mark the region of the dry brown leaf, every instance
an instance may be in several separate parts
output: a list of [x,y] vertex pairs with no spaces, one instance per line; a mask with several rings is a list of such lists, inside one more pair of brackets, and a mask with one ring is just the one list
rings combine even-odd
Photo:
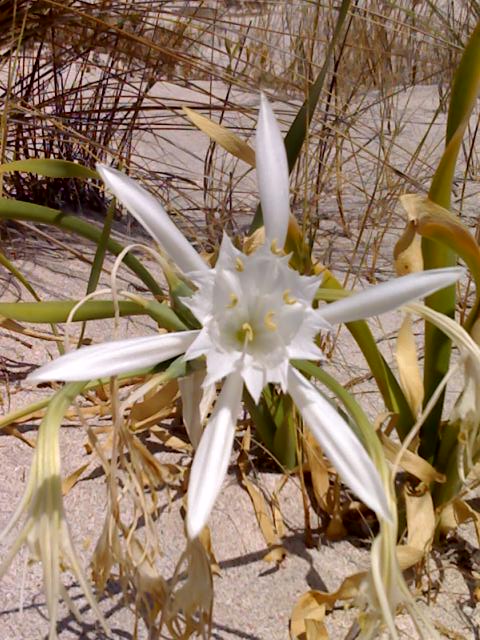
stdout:
[[152,487],[164,484],[171,486],[176,486],[182,482],[185,472],[185,468],[179,465],[167,462],[163,463],[159,461],[141,441],[133,435],[131,445],[132,449],[141,456],[144,485]]
[[415,226],[415,221],[410,220],[403,234],[396,244],[394,250],[394,262],[397,275],[401,276],[422,271],[423,269],[423,257],[421,247],[421,237],[416,233]]
[[333,608],[338,600],[352,600],[357,597],[360,585],[367,576],[367,572],[361,572],[348,577],[343,581],[338,590],[332,593],[311,590],[302,595],[296,603],[292,612],[290,622],[290,635],[293,640],[307,640],[307,634],[306,620],[312,620],[323,624],[325,616],[327,610]]
[[265,555],[264,560],[267,562],[274,562],[279,563],[284,559],[287,554],[286,550],[282,547],[280,539],[275,529],[272,519],[269,514],[266,502],[262,494],[242,472],[242,483],[247,491],[252,502],[257,520],[259,526],[266,543],[269,548],[269,552]]
[[210,560],[210,564],[211,568],[213,574],[217,575],[221,575],[221,571],[214,552],[211,539],[211,534],[210,529],[208,525],[204,526],[204,527],[199,535],[199,539],[203,546]]
[[421,561],[425,555],[423,550],[406,545],[398,545],[396,548],[397,557],[401,570],[404,571],[415,565]]
[[456,528],[460,525],[470,520],[472,520],[476,530],[477,542],[480,546],[480,513],[463,500],[457,499],[447,505],[442,510],[440,514],[439,524],[439,528],[444,534]]
[[176,380],[172,380],[158,390],[146,395],[144,400],[135,404],[132,408],[130,414],[130,420],[132,431],[137,431],[141,429],[145,429],[159,421],[171,415],[175,411],[174,401],[178,393],[178,385]]
[[403,321],[398,335],[395,354],[399,373],[400,384],[414,416],[417,415],[422,405],[424,394],[423,380],[419,365],[416,344],[412,329],[412,318],[408,313]]
[[[439,472],[425,460],[413,452],[408,449],[404,451],[400,460],[400,467],[426,484],[433,482],[441,483],[445,481],[445,475]],[[388,461],[393,463],[396,459],[402,444],[395,443],[383,433],[377,431],[383,446],[385,455]]]
[[155,425],[150,430],[150,434],[158,439],[164,446],[169,448],[175,451],[184,452],[191,452],[192,448],[191,444],[185,441],[178,437],[171,434],[170,431],[162,427]]
[[288,480],[288,475],[283,475],[272,493],[271,499],[271,503],[273,518],[274,527],[277,532],[279,537],[283,538],[285,534],[285,527],[281,510],[280,506],[279,495]]
[[255,152],[248,144],[235,134],[224,126],[214,122],[208,118],[187,107],[183,107],[182,110],[194,125],[199,129],[205,133],[214,141],[231,154],[250,165],[251,167],[255,167]]
[[429,552],[435,531],[436,523],[435,513],[432,498],[430,492],[426,490],[422,493],[413,494],[405,488],[404,494],[406,509],[406,516],[408,529],[407,538],[407,546],[417,549],[425,554]]
[[243,252],[247,255],[254,253],[259,248],[264,245],[265,241],[265,227],[261,226],[249,236],[246,236],[243,242]]
[[295,605],[291,615],[290,624],[290,633],[292,638],[296,640],[306,640],[307,621],[313,621],[322,624],[325,618],[326,612],[326,605],[322,601],[321,592],[312,591],[308,591],[299,598]]
[[90,462],[82,465],[73,472],[66,477],[62,482],[62,495],[66,496],[69,492],[76,484],[79,480],[82,475],[90,465]]
[[306,640],[329,640],[328,632],[326,628],[324,623],[320,621],[309,619],[305,619],[306,636]]
[[[46,341],[52,341],[60,343],[63,343],[65,338],[61,335],[54,335],[50,333],[39,331],[28,327],[24,327],[22,324],[14,320],[0,316],[0,326],[10,331],[29,337],[37,338]],[[91,339],[86,339],[81,343],[84,345],[91,344]],[[71,342],[76,344],[76,340],[72,338]]]
[[32,441],[22,434],[17,428],[12,425],[8,425],[2,428],[2,430],[5,435],[9,435],[14,437],[18,439],[32,448],[36,448],[36,443]]
[[274,562],[278,564],[285,558],[287,554],[286,550],[282,547],[281,540],[275,527],[273,519],[269,514],[267,504],[263,495],[260,491],[247,477],[248,454],[251,443],[251,437],[250,428],[247,428],[242,440],[242,450],[239,457],[238,466],[240,473],[242,484],[248,493],[254,508],[256,518],[262,534],[269,550],[264,557],[265,562]]
[[305,450],[311,475],[313,490],[318,506],[325,511],[330,512],[328,505],[328,494],[330,486],[328,466],[324,459],[322,450],[321,448],[309,430],[305,432]]

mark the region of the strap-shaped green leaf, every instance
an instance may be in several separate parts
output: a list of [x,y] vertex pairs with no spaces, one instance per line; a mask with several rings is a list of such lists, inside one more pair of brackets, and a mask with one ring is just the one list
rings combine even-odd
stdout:
[[[0,198],[0,219],[26,220],[38,223],[51,224],[92,241],[98,245],[102,235],[102,231],[90,223],[74,215],[65,213],[51,208],[40,205],[7,198]],[[163,293],[156,280],[135,256],[128,254],[123,261],[143,282],[153,295],[161,297]],[[106,246],[109,252],[115,255],[119,255],[125,247],[109,237],[106,242]]]
[[[70,313],[79,301],[61,301],[0,303],[0,316],[20,322],[49,323],[57,323],[66,322]],[[141,304],[133,301],[119,301],[120,316],[141,315],[149,315],[162,327],[170,330],[179,331],[185,330],[186,327],[167,304],[154,301],[145,301]],[[114,303],[109,300],[89,300],[82,304],[74,315],[73,322],[111,318],[114,316]]]
[[99,179],[97,172],[80,164],[70,161],[46,158],[32,158],[34,159],[18,160],[7,163],[0,164],[0,173],[16,171],[36,174],[53,178],[64,178]]
[[[446,130],[446,147],[431,183],[429,194],[430,200],[446,209],[450,209],[452,186],[456,164],[464,133],[480,90],[480,23],[471,36],[463,54],[453,81]],[[451,346],[450,340],[438,328],[427,322],[425,332],[425,360],[424,369],[425,405],[429,400],[449,368]],[[427,461],[432,462],[438,445],[439,427],[443,408],[444,394],[438,402],[425,421],[421,431],[421,443],[419,452]],[[456,260],[456,253],[447,245],[426,237],[422,241],[422,247],[425,269],[452,266]],[[453,317],[455,309],[455,287],[451,286],[435,293],[426,299],[426,304],[435,310]]]

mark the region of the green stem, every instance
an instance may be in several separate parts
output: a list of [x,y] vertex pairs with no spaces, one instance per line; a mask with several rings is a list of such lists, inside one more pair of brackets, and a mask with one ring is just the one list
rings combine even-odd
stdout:
[[[93,225],[74,215],[64,213],[48,207],[12,199],[0,198],[0,219],[12,219],[25,220],[37,223],[51,224],[92,241],[98,245],[103,232]],[[163,292],[156,280],[134,255],[130,253],[124,257],[124,262],[141,280],[154,296],[163,297]],[[114,255],[119,255],[125,247],[113,239],[109,238],[106,243],[107,250]]]

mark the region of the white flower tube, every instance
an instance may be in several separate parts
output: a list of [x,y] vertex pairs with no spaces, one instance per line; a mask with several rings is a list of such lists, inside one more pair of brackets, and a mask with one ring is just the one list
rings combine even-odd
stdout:
[[278,123],[271,107],[266,97],[261,93],[261,103],[256,134],[256,164],[257,180],[261,203],[267,243],[275,241],[278,248],[283,248],[288,228],[290,212],[289,199],[289,176],[287,156],[283,139]]
[[101,164],[97,164],[96,168],[106,185],[113,194],[143,226],[147,231],[163,248],[171,258],[184,273],[208,269],[207,265],[173,222],[157,199],[135,181],[119,171]]
[[379,315],[398,308],[407,303],[430,294],[458,281],[464,273],[464,269],[460,267],[435,269],[414,273],[387,281],[368,288],[343,299],[334,302],[321,308],[318,313],[323,319],[331,324],[350,322]]
[[82,348],[66,354],[32,372],[27,379],[34,382],[55,380],[62,381],[83,381],[112,376],[155,365],[184,353],[197,336],[199,331],[189,331],[141,337],[109,342]]
[[243,381],[239,373],[233,373],[226,378],[211,418],[205,429],[194,458],[189,479],[188,496],[187,531],[190,538],[196,538],[206,524],[213,506],[220,491],[228,469],[235,431],[236,423],[241,404]]
[[333,407],[306,378],[290,366],[288,378],[288,391],[299,410],[308,427],[338,472],[342,479],[364,503],[376,512],[379,517],[390,520],[391,516],[386,495],[378,471],[362,445],[351,429]]

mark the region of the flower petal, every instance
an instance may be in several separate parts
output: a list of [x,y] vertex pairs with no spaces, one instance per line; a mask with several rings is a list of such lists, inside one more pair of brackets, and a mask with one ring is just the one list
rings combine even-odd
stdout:
[[171,258],[183,272],[206,270],[209,268],[200,256],[173,222],[156,198],[132,179],[119,171],[101,164],[97,164],[97,170],[108,188],[114,195],[142,225],[148,232],[164,249]]
[[457,267],[435,269],[414,273],[376,285],[343,299],[332,303],[321,308],[318,313],[323,319],[332,324],[344,322],[349,322],[381,314],[399,307],[406,303],[421,297],[427,296],[437,291],[456,282],[464,273],[464,269]]
[[279,126],[272,109],[265,96],[261,93],[261,103],[256,135],[256,172],[267,242],[270,243],[275,240],[279,248],[283,248],[285,242],[288,226],[290,213],[289,198],[289,175],[288,164],[284,142]]
[[290,366],[288,380],[288,391],[300,411],[305,422],[344,482],[355,492],[362,501],[376,512],[381,518],[391,519],[387,498],[378,472],[363,446],[348,425],[332,406],[306,378]]
[[216,499],[220,491],[228,469],[235,431],[236,421],[240,409],[243,385],[242,379],[237,372],[227,377],[215,406],[214,412],[203,434],[192,465],[188,490],[187,533],[191,539],[199,535],[206,524]]
[[41,367],[30,374],[26,380],[35,382],[55,380],[62,381],[74,381],[91,380],[126,373],[133,370],[151,366],[182,354],[190,345],[198,335],[199,331],[187,331],[142,337],[109,342],[82,348],[64,355]]
[[200,369],[195,371],[187,376],[178,379],[178,385],[182,401],[182,412],[183,422],[188,434],[191,443],[194,449],[198,447],[203,430],[203,425],[216,397],[216,389],[214,385],[201,386],[205,378],[205,370]]

